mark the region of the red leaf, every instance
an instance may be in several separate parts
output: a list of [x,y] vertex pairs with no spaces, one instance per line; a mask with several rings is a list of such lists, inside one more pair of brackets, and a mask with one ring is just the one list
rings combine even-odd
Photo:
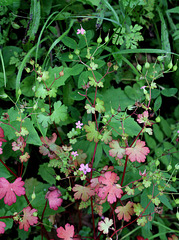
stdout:
[[65,240],[69,240],[73,239],[74,233],[74,226],[67,223],[65,226],[65,229],[62,227],[57,228],[57,235],[59,238],[63,238]]
[[0,142],[6,142],[6,140],[4,138],[3,140],[4,136],[4,131],[0,126]]

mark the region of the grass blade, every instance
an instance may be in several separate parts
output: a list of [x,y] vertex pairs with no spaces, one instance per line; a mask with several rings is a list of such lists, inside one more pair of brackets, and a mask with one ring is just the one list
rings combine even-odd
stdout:
[[[21,64],[17,75],[16,82],[16,97],[18,97],[18,91],[20,88],[20,82],[23,70],[28,59],[34,50],[35,50],[37,46],[36,44],[33,48],[32,47],[24,58]],[[47,38],[46,38],[42,40],[41,41],[40,43],[44,42]]]
[[3,73],[4,77],[4,86],[6,87],[7,80],[6,75],[4,62],[1,49],[0,50],[0,56],[2,64]]

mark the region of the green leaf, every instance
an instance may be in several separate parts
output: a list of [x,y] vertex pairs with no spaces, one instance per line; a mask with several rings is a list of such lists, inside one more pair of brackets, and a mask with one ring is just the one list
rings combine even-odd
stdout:
[[65,121],[67,118],[67,108],[64,104],[63,106],[61,101],[57,101],[59,102],[55,102],[54,105],[54,110],[51,116],[50,116],[52,121],[53,121],[58,124],[61,121]]
[[156,140],[155,142],[154,138],[150,137],[148,134],[144,133],[146,143],[148,144],[146,144],[149,148],[154,149],[155,149],[157,144],[156,145]]
[[37,88],[36,93],[35,91],[35,96],[39,98],[45,99],[48,93],[48,92],[45,88],[43,84],[40,84]]
[[32,89],[34,82],[34,78],[33,76],[29,76],[24,79],[23,80],[21,83],[20,88],[22,92],[22,94],[28,97],[30,97],[34,96],[34,93]]
[[120,88],[115,89],[112,87],[106,91],[103,91],[102,93],[104,102],[105,102],[104,106],[105,106],[106,111],[110,111],[112,106],[112,108],[117,110],[120,103],[121,110],[124,111],[129,105],[133,105],[135,102],[135,101],[130,99]]
[[56,184],[56,180],[55,178],[56,174],[54,169],[49,167],[48,168],[48,163],[43,163],[45,164],[40,165],[39,169],[38,174],[39,175],[41,176],[43,180],[52,185],[55,184]]
[[[122,121],[125,133],[130,136],[133,137],[135,136],[140,132],[141,128],[139,125],[133,118],[129,117],[126,116],[126,117],[127,118]],[[124,113],[120,113],[119,115],[118,113],[117,119],[113,118],[112,119],[110,125],[117,131],[112,131],[114,136],[118,137],[118,133],[121,134],[123,134],[123,132],[121,128],[122,126],[120,120],[119,122],[119,118],[123,116]]]
[[98,98],[96,98],[96,101],[95,110],[99,112],[100,113],[105,112],[104,103],[103,101]]
[[[141,195],[141,203],[142,207],[146,207],[150,200],[149,201],[148,195],[150,195],[151,194],[153,189],[152,190],[153,186],[152,186],[148,188],[145,188],[142,194]],[[148,237],[152,236],[151,229],[152,231],[152,222],[148,221],[147,222],[142,228],[142,235],[144,236],[148,236]],[[149,214],[153,212],[154,212],[154,207],[155,207],[153,203],[150,203],[150,204],[145,211],[145,214]]]
[[32,144],[37,146],[41,146],[42,144],[42,143],[38,134],[36,130],[33,125],[33,123],[28,117],[26,120],[25,118],[25,122],[21,125],[26,128],[27,128],[27,129],[29,133],[27,140],[26,144],[27,143],[28,144]]
[[29,42],[35,39],[36,34],[38,30],[40,21],[40,1],[36,0],[31,0],[30,15],[31,17],[32,15],[32,21],[31,19],[30,24],[27,34],[27,36],[29,36],[28,42]]
[[166,120],[162,117],[160,116],[161,121],[160,124],[161,128],[167,137],[171,137],[171,129],[167,121],[168,120]]
[[99,133],[100,132],[96,131],[95,126],[95,122],[88,121],[88,125],[85,125],[84,128],[87,133],[86,136],[88,141],[90,141],[90,142],[94,140],[95,144],[96,143],[99,141],[98,136],[99,138]]
[[1,168],[0,166],[1,170],[1,177],[7,178],[6,179],[11,177],[12,176],[5,166],[1,164]]
[[97,168],[99,165],[100,161],[102,158],[102,152],[103,154],[102,149],[102,145],[100,144],[98,144],[96,151],[94,164],[94,168]]
[[[157,7],[157,11],[158,11],[161,22],[161,41],[162,49],[168,51],[166,52],[171,52],[170,42],[169,39],[169,35],[166,23],[161,10],[160,9],[158,5]],[[167,66],[171,60],[171,55],[169,54],[167,54],[165,63],[165,66]]]
[[1,6],[7,6],[13,3],[13,0],[1,0],[0,2]]
[[163,142],[164,137],[162,131],[161,131],[159,126],[156,124],[154,124],[153,127],[154,135],[156,139],[160,142]]
[[175,95],[177,92],[178,91],[177,88],[169,88],[167,89],[166,87],[165,89],[161,91],[161,94],[167,97],[171,97]]
[[47,116],[41,113],[41,115],[40,113],[37,117],[38,122],[42,124],[43,128],[47,128],[49,124],[53,124],[52,123],[50,116]]
[[[71,68],[66,68],[68,67],[63,68],[62,66],[60,67],[53,67],[55,68],[49,67],[48,72],[49,70],[49,78],[46,82],[46,83],[49,87],[53,82],[53,88],[57,88],[56,89],[61,86],[65,85],[65,81],[70,77],[71,73]],[[58,78],[61,71],[65,72],[63,73],[65,74],[58,79],[56,81],[55,78]],[[54,81],[55,79],[55,83]]]
[[62,43],[69,48],[73,49],[77,49],[77,44],[75,40],[67,36],[66,36],[60,41],[64,42]]
[[162,103],[162,99],[161,96],[158,96],[154,103],[154,112],[158,111],[160,108]]

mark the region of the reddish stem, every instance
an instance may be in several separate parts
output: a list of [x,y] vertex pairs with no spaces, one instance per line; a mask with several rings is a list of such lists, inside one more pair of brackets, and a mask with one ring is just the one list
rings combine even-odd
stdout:
[[8,171],[12,173],[17,179],[19,177],[5,164],[0,158],[0,162],[6,167]]

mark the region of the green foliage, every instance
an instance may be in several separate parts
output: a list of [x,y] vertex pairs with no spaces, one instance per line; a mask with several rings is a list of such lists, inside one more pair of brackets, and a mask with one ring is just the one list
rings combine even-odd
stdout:
[[138,44],[138,41],[142,41],[144,40],[142,36],[140,30],[143,28],[140,25],[136,24],[133,28],[132,24],[127,32],[126,28],[122,28],[114,29],[115,33],[115,35],[113,37],[112,43],[117,45],[121,45],[125,44],[126,48],[129,49],[133,49],[137,48]]
[[[3,0],[1,4],[0,13],[0,43],[1,47],[0,54],[0,165],[1,172],[0,181],[0,230],[4,239],[12,238],[19,239],[63,238],[66,231],[71,238],[80,238],[112,239],[119,235],[121,239],[134,239],[138,236],[148,239],[155,238],[168,239],[170,232],[177,235],[176,203],[179,141],[178,74],[178,7],[176,1],[145,0],[103,1],[92,0],[66,1],[19,1]],[[37,210],[37,224],[30,222],[36,216],[24,215],[23,210],[28,207]],[[20,195],[20,187],[12,185],[21,176],[24,186],[26,195]],[[19,223],[24,222],[28,220],[31,227],[26,231],[19,229]],[[12,195],[16,194],[16,202],[11,205],[6,204]],[[57,229],[52,231],[57,223]],[[2,232],[5,224],[5,233]]]

